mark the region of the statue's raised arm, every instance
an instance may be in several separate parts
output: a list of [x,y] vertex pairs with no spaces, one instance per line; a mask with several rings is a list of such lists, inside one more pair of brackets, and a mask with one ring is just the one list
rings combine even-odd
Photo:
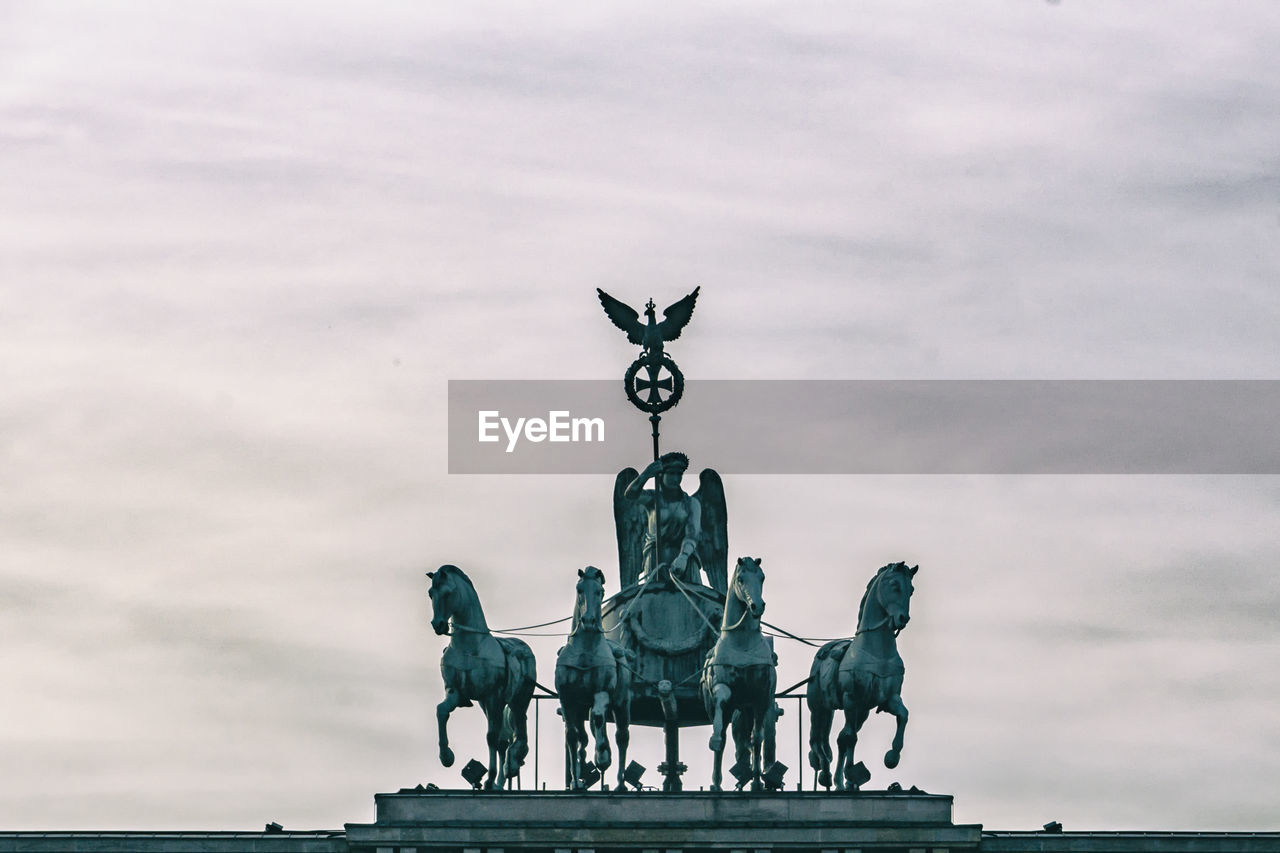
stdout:
[[[698,493],[687,495],[680,486],[689,459],[680,451],[665,454],[641,473],[627,467],[615,479],[614,503],[621,583],[624,589],[664,567],[680,580],[699,584],[704,570],[711,587],[722,593],[727,590],[727,534],[725,501],[722,483],[717,473],[709,469],[702,471]],[[643,488],[650,478],[656,478],[655,489]]]

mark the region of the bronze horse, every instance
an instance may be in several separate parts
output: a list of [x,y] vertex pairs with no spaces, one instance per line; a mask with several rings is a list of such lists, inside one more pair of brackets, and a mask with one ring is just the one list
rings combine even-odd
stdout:
[[626,665],[626,652],[605,638],[602,626],[602,610],[604,598],[604,573],[593,565],[578,571],[577,596],[568,643],[558,652],[555,671],[555,685],[559,698],[566,731],[566,773],[572,787],[577,790],[584,788],[583,769],[586,764],[587,733],[584,725],[589,718],[596,747],[594,761],[602,776],[612,762],[606,727],[607,718],[612,715],[615,723],[618,752],[618,787],[622,788],[629,739],[631,674]]
[[488,769],[485,785],[486,790],[502,789],[507,779],[516,777],[528,752],[527,711],[535,686],[536,673],[534,656],[529,646],[519,639],[493,636],[489,630],[476,592],[469,578],[455,565],[443,565],[435,572],[426,573],[431,579],[430,596],[433,608],[432,627],[438,635],[452,635],[442,657],[441,669],[446,691],[444,700],[437,707],[440,761],[447,768],[454,763],[454,754],[448,745],[447,719],[454,708],[471,706],[473,701],[479,703],[487,719]]
[[908,713],[900,695],[905,669],[896,647],[896,636],[910,620],[909,608],[914,576],[919,569],[900,562],[881,567],[869,583],[859,606],[858,627],[855,638],[828,642],[815,654],[806,695],[811,715],[809,763],[819,773],[819,784],[830,789],[832,755],[829,739],[834,712],[842,708],[846,722],[837,739],[838,751],[834,780],[838,790],[856,789],[870,777],[863,766],[855,769],[853,757],[858,731],[872,710],[891,712],[896,718],[897,726],[891,749],[884,756],[885,767],[894,768],[899,762]]
[[760,619],[765,607],[762,592],[764,574],[759,560],[749,557],[739,558],[729,583],[719,639],[706,658],[701,681],[704,703],[713,728],[709,744],[714,756],[711,791],[721,791],[723,757],[726,723],[731,720],[739,757],[745,757],[745,741],[750,740],[751,789],[756,792],[763,789],[761,758],[762,747],[771,756],[775,719],[776,659],[771,646],[762,633]]

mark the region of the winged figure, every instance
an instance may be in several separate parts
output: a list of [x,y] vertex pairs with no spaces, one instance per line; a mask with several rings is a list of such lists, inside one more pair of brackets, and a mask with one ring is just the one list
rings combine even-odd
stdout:
[[[727,516],[723,485],[718,473],[711,469],[704,469],[699,478],[699,489],[691,496],[681,488],[681,479],[688,466],[687,455],[672,451],[640,472],[626,467],[615,479],[614,504],[621,586],[624,590],[663,564],[682,580],[700,584],[700,573],[705,572],[709,586],[723,595],[727,590]],[[643,489],[645,483],[656,476],[655,490]],[[654,512],[659,490],[662,508]]]
[[694,291],[664,310],[664,319],[660,322],[656,319],[655,304],[651,298],[645,307],[645,321],[641,322],[639,312],[597,287],[598,297],[609,319],[619,328],[626,332],[629,342],[643,347],[646,355],[653,360],[662,355],[664,342],[677,339],[691,318],[700,287],[696,287]]

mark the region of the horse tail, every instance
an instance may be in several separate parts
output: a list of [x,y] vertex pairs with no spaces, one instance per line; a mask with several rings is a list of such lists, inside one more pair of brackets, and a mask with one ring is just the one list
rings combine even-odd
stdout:
[[506,774],[509,779],[517,775],[529,751],[527,728],[527,712],[536,684],[536,663],[531,648],[518,638],[497,638],[504,652],[506,667],[506,698],[503,714],[504,740],[510,744],[506,764]]
[[629,701],[633,679],[634,664],[636,657],[635,652],[608,639],[607,643],[614,660],[617,675],[616,680],[618,697]]
[[503,649],[506,660],[506,696],[508,706],[513,705],[522,710],[528,706],[536,685],[536,660],[528,644],[516,638],[500,637],[498,640]]
[[834,640],[823,645],[815,655],[811,666],[809,683],[806,690],[807,699],[811,707],[816,705],[828,709],[838,708],[838,674],[839,664],[849,644],[849,640]]

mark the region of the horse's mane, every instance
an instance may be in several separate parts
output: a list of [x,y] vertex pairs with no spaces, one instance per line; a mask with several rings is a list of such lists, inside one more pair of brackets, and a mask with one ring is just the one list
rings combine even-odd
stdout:
[[474,585],[469,577],[459,568],[451,564],[442,565],[438,571],[446,574],[455,575],[464,582],[470,588],[473,595],[478,599]]
[[869,580],[859,605],[857,625],[861,628],[866,603],[872,589],[886,572],[898,570],[906,570],[908,565],[904,562],[898,562],[885,565],[878,569],[875,575]]

